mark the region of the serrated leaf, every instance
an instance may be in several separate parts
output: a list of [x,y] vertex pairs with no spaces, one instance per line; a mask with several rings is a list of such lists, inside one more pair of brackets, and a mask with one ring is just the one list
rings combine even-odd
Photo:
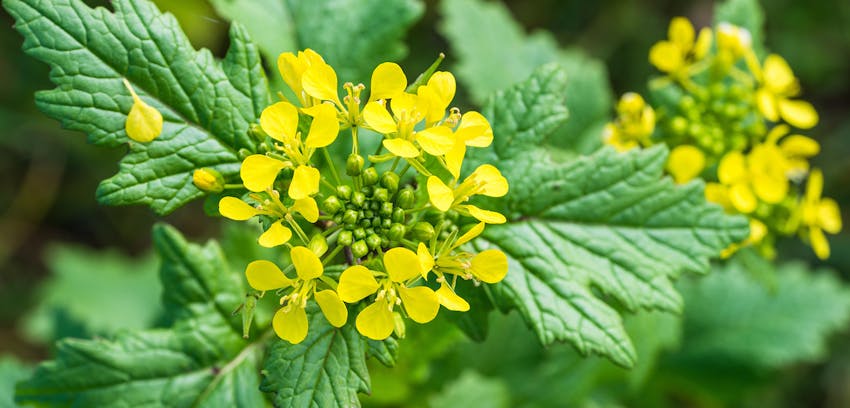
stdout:
[[217,13],[228,20],[242,24],[256,43],[262,53],[269,59],[272,66],[276,65],[277,57],[281,52],[298,50],[295,32],[296,28],[285,0],[210,0]]
[[830,270],[812,270],[801,263],[788,263],[775,268],[775,286],[771,289],[747,273],[746,266],[734,262],[722,267],[718,267],[708,276],[700,279],[683,281],[680,287],[687,302],[685,317],[683,346],[679,352],[670,358],[676,361],[687,362],[693,367],[723,364],[735,368],[773,369],[799,362],[815,361],[827,355],[827,337],[845,327],[850,317],[850,288],[840,282]]
[[440,30],[448,40],[457,62],[457,76],[476,102],[482,103],[493,93],[525,80],[540,65],[555,62],[561,65],[567,73],[564,92],[559,96],[570,113],[570,119],[552,138],[553,145],[581,152],[590,152],[600,145],[601,125],[608,121],[612,103],[612,92],[608,83],[606,70],[603,62],[590,58],[579,49],[561,49],[549,32],[538,31],[527,35],[501,3],[478,0],[442,0],[441,12],[444,17]]
[[167,313],[175,320],[171,328],[122,333],[111,339],[82,340],[66,339],[57,343],[55,360],[39,364],[31,378],[17,385],[17,402],[49,406],[172,406],[177,407],[200,406],[262,406],[264,396],[257,390],[259,385],[258,364],[263,351],[264,339],[251,343],[242,338],[237,318],[229,315],[241,299],[243,292],[241,281],[234,281],[217,245],[213,242],[203,246],[190,244],[172,227],[158,226],[154,230],[155,244],[163,259],[161,278],[168,288],[164,295]]
[[[192,184],[192,172],[199,167],[213,167],[227,177],[236,175],[239,167],[238,149],[254,150],[253,144],[246,132],[249,124],[255,121],[269,99],[257,49],[249,41],[245,31],[240,25],[232,25],[230,33],[231,49],[223,62],[217,62],[208,50],[195,51],[172,15],[160,13],[148,0],[123,0],[111,2],[116,12],[112,13],[103,8],[91,9],[79,0],[4,0],[3,5],[16,21],[15,27],[24,37],[24,52],[50,65],[51,79],[58,88],[36,93],[36,104],[47,115],[60,121],[64,127],[86,133],[91,143],[111,147],[129,144],[129,152],[122,160],[118,174],[102,182],[97,191],[99,201],[112,205],[145,204],[163,215],[204,194]],[[165,122],[162,134],[149,145],[128,141],[123,127],[133,100],[121,82],[125,77],[144,101],[162,113]]]
[[499,164],[510,183],[511,192],[502,200],[512,221],[506,224],[489,226],[476,244],[479,250],[496,245],[509,256],[509,273],[503,282],[493,287],[494,298],[501,307],[516,307],[543,342],[570,341],[581,353],[599,353],[624,366],[634,365],[635,351],[627,335],[617,308],[681,311],[683,300],[670,282],[685,271],[704,272],[708,270],[708,260],[730,244],[746,237],[748,230],[745,218],[726,216],[720,208],[705,201],[701,181],[677,187],[669,178],[661,178],[668,151],[662,146],[620,154],[609,148],[564,164],[553,159],[545,145],[546,131],[552,131],[563,118],[563,107],[542,102],[554,100],[563,92],[565,73],[556,67],[544,66],[524,83],[495,95],[483,111],[493,125],[495,138],[491,149],[470,158],[473,164],[483,161]]
[[113,250],[96,250],[65,244],[52,246],[46,253],[45,261],[52,274],[39,289],[38,304],[22,319],[21,324],[28,338],[42,342],[48,342],[73,333],[61,330],[71,321],[80,324],[78,335],[89,337],[93,335],[109,335],[123,329],[129,330],[150,328],[163,310],[157,301],[162,288],[157,276],[158,261],[151,255],[133,259]]
[[391,367],[395,366],[397,360],[399,344],[395,338],[391,337],[384,340],[379,340],[367,339],[367,355],[377,360],[386,367]]
[[349,407],[360,406],[357,392],[370,393],[370,380],[365,361],[366,351],[364,341],[354,328],[353,321],[341,328],[333,328],[316,308],[310,308],[309,332],[306,339],[299,344],[293,345],[285,341],[276,339],[270,348],[264,367],[264,375],[260,389],[274,394],[273,401],[276,407]]

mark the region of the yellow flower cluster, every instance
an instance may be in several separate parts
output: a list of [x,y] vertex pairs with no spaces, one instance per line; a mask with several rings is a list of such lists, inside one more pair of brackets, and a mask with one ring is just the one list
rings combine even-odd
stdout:
[[[340,98],[336,72],[318,53],[309,49],[296,53],[283,53],[277,61],[281,76],[295,96],[294,100],[277,102],[266,108],[251,133],[257,137],[257,153],[245,156],[240,169],[241,185],[227,184],[208,169],[199,169],[193,178],[198,187],[210,192],[236,188],[246,192],[225,195],[219,202],[220,214],[234,220],[259,220],[264,229],[257,242],[264,247],[288,249],[289,266],[282,269],[272,262],[257,259],[246,267],[246,278],[258,297],[273,290],[281,304],[271,323],[279,338],[299,344],[308,335],[307,307],[313,300],[331,325],[341,328],[348,320],[348,304],[366,303],[356,318],[356,329],[366,337],[379,340],[404,333],[404,316],[420,324],[434,320],[441,305],[451,311],[467,311],[471,306],[454,291],[461,280],[496,284],[508,274],[507,256],[494,248],[473,254],[463,246],[483,232],[486,224],[505,223],[504,215],[469,203],[474,196],[501,197],[508,193],[508,183],[496,167],[484,163],[462,178],[462,167],[467,147],[488,147],[494,138],[491,126],[481,113],[449,108],[457,87],[452,73],[435,70],[440,60],[422,76],[423,80],[409,86],[405,74],[396,63],[382,63],[373,70],[369,96],[364,105],[360,95],[368,88],[361,84],[345,83]],[[343,133],[350,134],[352,147],[345,166],[345,176],[341,176],[327,147],[344,141]],[[365,159],[360,153],[360,129],[367,129],[381,135],[376,152]],[[412,169],[427,180],[427,186],[417,187]],[[325,265],[347,264],[342,273],[332,273]],[[406,165],[397,172],[400,161]]]
[[625,93],[617,106],[617,119],[605,127],[603,141],[621,151],[663,142],[672,148],[666,168],[677,183],[685,183],[700,176],[709,181],[705,189],[707,199],[720,204],[730,212],[748,215],[752,232],[748,239],[727,249],[727,255],[746,245],[756,245],[766,256],[772,256],[775,237],[799,234],[812,246],[817,256],[823,259],[829,256],[829,246],[823,232],[835,234],[841,230],[840,210],[834,200],[822,197],[822,173],[817,169],[811,169],[808,160],[819,153],[820,145],[812,138],[792,132],[792,128],[809,129],[818,123],[818,114],[810,103],[797,99],[801,92],[799,82],[787,62],[780,55],[772,54],[760,59],[753,47],[751,34],[745,29],[725,22],[697,32],[687,18],[677,17],[670,22],[667,39],[654,44],[649,53],[649,62],[665,75],[650,81],[651,105],[636,93]]

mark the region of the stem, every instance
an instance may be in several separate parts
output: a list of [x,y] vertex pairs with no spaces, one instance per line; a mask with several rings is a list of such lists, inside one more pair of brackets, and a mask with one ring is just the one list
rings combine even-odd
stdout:
[[407,162],[400,173],[399,174],[399,179],[400,179],[404,176],[411,166],[409,162]]
[[421,86],[427,83],[427,82],[445,58],[445,53],[440,53],[435,61],[426,71],[419,75],[415,81],[407,87],[406,92],[411,93],[416,93],[416,90]]
[[394,172],[396,169],[400,160],[400,157],[396,157],[395,160],[394,160],[390,170],[392,172]]
[[359,154],[358,128],[357,127],[353,127],[351,128],[352,140],[352,154]]
[[325,265],[335,257],[336,257],[343,248],[343,246],[339,245],[337,245],[327,256],[322,262],[322,265]]
[[334,163],[326,147],[324,147],[320,150],[322,150],[324,158],[331,171],[331,174],[333,179],[338,186],[342,184],[338,173]]
[[219,370],[212,380],[192,404],[193,407],[201,405],[206,399],[217,387],[220,382],[227,377],[228,374],[235,369],[247,358],[258,351],[258,347],[263,346],[274,336],[274,330],[267,330],[263,335],[254,342],[249,344],[235,357]]
[[296,233],[305,245],[309,245],[309,240],[306,234],[300,226],[294,219],[290,214],[286,214],[285,218],[292,228]]

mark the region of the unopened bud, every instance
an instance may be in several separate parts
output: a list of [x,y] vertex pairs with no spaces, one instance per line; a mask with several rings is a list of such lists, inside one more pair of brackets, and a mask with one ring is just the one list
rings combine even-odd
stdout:
[[337,242],[339,245],[346,246],[350,246],[353,242],[353,235],[351,231],[347,230],[342,230],[339,234],[337,238]]
[[337,194],[342,200],[347,201],[351,198],[353,190],[350,186],[346,185],[341,185],[337,187]]
[[193,174],[193,184],[202,191],[216,193],[224,191],[225,181],[220,172],[210,168],[201,168],[195,170]]
[[400,191],[396,199],[396,205],[403,209],[412,209],[415,202],[415,196],[413,190],[409,188],[405,188]]
[[363,207],[366,201],[366,195],[363,193],[358,191],[351,194],[351,203],[358,207]]
[[260,141],[265,141],[267,135],[259,124],[254,123],[249,126],[248,133],[253,139]]
[[386,188],[382,188],[378,187],[380,188],[375,188],[372,194],[372,199],[384,203],[389,201],[389,193],[387,189]]
[[399,223],[392,223],[389,231],[388,236],[390,240],[395,241],[400,241],[404,236],[406,232],[406,229],[404,225]]
[[311,239],[307,247],[318,256],[320,257],[326,253],[328,249],[328,245],[325,237],[321,234],[317,232]]
[[359,240],[354,242],[351,246],[351,250],[354,257],[359,258],[363,257],[368,253],[369,249],[365,241]]
[[377,183],[379,178],[377,171],[374,167],[370,167],[370,168],[363,170],[362,175],[363,181],[365,185],[369,186],[373,185]]
[[411,231],[413,238],[419,241],[428,241],[435,236],[435,232],[434,227],[429,223],[422,221],[416,223],[413,227]]
[[366,239],[366,243],[368,247],[372,249],[376,249],[380,247],[381,245],[381,238],[376,234],[370,234]]
[[357,222],[359,218],[358,212],[354,210],[346,210],[343,215],[343,219],[342,220],[344,224],[349,225],[355,225]]
[[358,154],[351,154],[348,158],[346,164],[346,174],[350,176],[356,176],[360,175],[363,169],[365,162],[364,158]]
[[325,199],[323,203],[323,208],[326,213],[330,215],[333,215],[340,211],[343,207],[341,202],[337,196],[332,195]]
[[380,184],[385,188],[391,193],[395,193],[397,191],[399,182],[399,177],[396,173],[388,171],[383,173],[380,180]]

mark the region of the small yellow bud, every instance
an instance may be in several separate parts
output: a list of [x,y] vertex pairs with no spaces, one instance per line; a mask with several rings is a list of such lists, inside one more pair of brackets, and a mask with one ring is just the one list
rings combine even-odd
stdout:
[[163,125],[163,119],[161,113],[155,108],[147,104],[137,95],[128,81],[124,78],[124,84],[133,96],[134,102],[127,116],[125,124],[125,130],[129,138],[135,141],[143,143],[147,143],[152,141],[162,133]]
[[193,175],[193,184],[202,191],[216,193],[224,191],[225,181],[222,175],[216,170],[209,168],[202,168],[200,169],[196,169]]

